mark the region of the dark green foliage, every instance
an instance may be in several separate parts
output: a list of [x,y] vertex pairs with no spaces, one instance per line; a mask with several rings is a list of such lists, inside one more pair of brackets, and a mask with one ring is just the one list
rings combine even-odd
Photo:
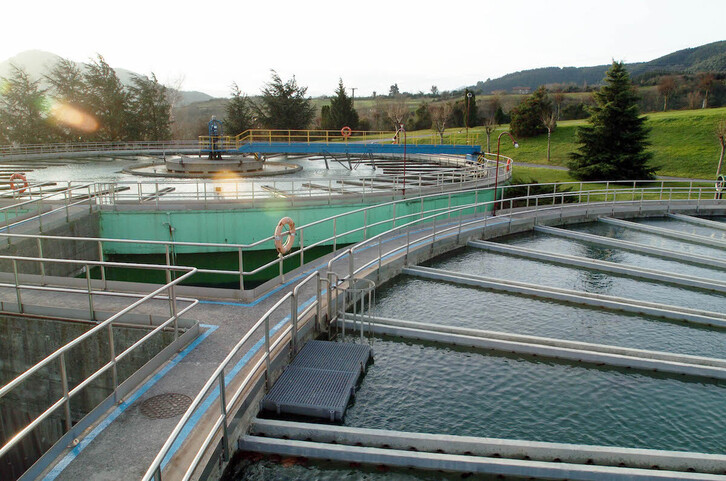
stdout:
[[495,123],[499,125],[504,124],[510,123],[511,119],[510,115],[505,114],[500,104],[496,110],[494,115],[495,121]]
[[225,131],[229,135],[235,136],[253,127],[253,116],[249,100],[246,95],[243,95],[236,83],[233,83],[231,89],[231,98],[225,107],[225,117],[223,121]]
[[84,76],[86,104],[90,113],[100,125],[94,136],[98,140],[110,141],[127,139],[128,135],[128,125],[130,118],[129,106],[130,102],[129,95],[124,88],[115,71],[107,64],[102,56],[98,55],[88,66]]
[[412,130],[423,130],[432,128],[432,120],[431,113],[429,107],[427,103],[422,103],[416,110],[414,113],[414,118],[409,129]]
[[563,120],[586,119],[590,116],[590,113],[588,112],[586,104],[580,102],[576,103],[567,105],[562,108],[561,113],[560,119]]
[[32,81],[26,71],[13,65],[11,77],[0,79],[0,129],[0,140],[5,143],[13,143],[26,144],[43,143],[53,139],[48,117],[49,106],[45,96],[45,91],[39,87],[39,81]]
[[649,130],[644,126],[645,118],[640,116],[637,105],[638,98],[634,90],[629,76],[622,62],[613,62],[605,80],[605,84],[594,96],[596,103],[591,109],[590,124],[577,129],[577,141],[579,145],[577,152],[571,154],[569,165],[571,176],[581,180],[637,180],[654,178],[654,168],[647,165],[653,154],[646,151]]
[[284,83],[273,69],[271,82],[263,89],[260,102],[255,108],[259,123],[266,128],[275,129],[303,130],[308,128],[315,115],[315,110],[309,99],[305,97],[308,88],[298,86],[295,77]]
[[128,137],[137,140],[158,141],[171,139],[171,122],[170,117],[171,105],[168,99],[167,88],[158,82],[156,76],[152,73],[150,78],[135,75],[132,79],[132,85],[129,90],[129,109],[132,116],[128,124]]
[[400,95],[400,90],[396,82],[395,84],[391,85],[389,89],[389,94],[387,94],[391,97],[394,97],[398,95]]
[[357,112],[353,107],[353,103],[352,98],[346,95],[345,88],[341,78],[338,87],[335,92],[336,96],[332,98],[329,108],[324,112],[321,111],[321,125],[323,129],[339,130],[346,126],[354,130],[358,130],[359,117]]
[[543,115],[552,111],[552,102],[548,99],[546,87],[542,86],[535,91],[532,95],[527,97],[516,107],[511,112],[511,119],[510,128],[515,137],[525,138],[535,136],[547,132],[547,130],[542,120]]

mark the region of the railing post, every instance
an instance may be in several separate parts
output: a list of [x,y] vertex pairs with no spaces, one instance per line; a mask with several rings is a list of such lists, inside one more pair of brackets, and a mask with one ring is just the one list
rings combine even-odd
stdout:
[[244,291],[244,263],[243,252],[242,247],[238,247],[238,256],[239,274],[240,290]]
[[350,279],[353,279],[354,275],[355,268],[354,267],[354,252],[352,247],[350,250],[349,248],[349,273]]
[[[108,328],[109,349],[110,359],[112,365],[111,369],[112,373],[112,378],[113,388],[115,392],[118,385],[118,380],[116,360],[115,351],[115,347],[113,331],[113,323],[109,323]],[[116,394],[114,391],[114,397]],[[114,399],[117,401],[119,399]]]
[[301,268],[304,264],[304,229],[299,229],[300,235],[300,248],[299,246],[300,252],[300,266]]
[[[38,253],[40,259],[43,259],[43,257],[42,242],[40,237],[35,238],[37,241]],[[45,271],[44,262],[40,261],[41,280],[41,284],[44,285],[46,284],[45,279]]]
[[171,284],[168,289],[168,293],[170,308],[170,314],[174,321],[174,339],[176,340],[179,334],[178,325],[178,313],[177,309],[176,300],[175,285]]
[[[101,278],[103,285],[103,289],[107,291],[107,281],[106,276],[105,265],[101,264],[100,267]],[[102,264],[104,261],[104,257],[103,246],[102,241],[98,240],[98,248],[99,260]]]
[[90,271],[91,267],[87,264],[85,265],[86,269],[87,291],[88,291],[89,313],[89,320],[93,321],[95,318],[93,298],[92,291],[92,287]]
[[69,432],[72,427],[72,423],[70,405],[69,388],[68,381],[65,358],[65,352],[62,352],[59,357],[60,365],[60,371],[61,383],[63,394],[64,403],[65,425],[65,432]]
[[294,357],[297,351],[297,344],[298,322],[298,309],[297,296],[293,293],[291,296],[291,313],[290,311],[292,328],[291,335],[291,358]]
[[18,312],[23,314],[24,310],[22,304],[20,289],[19,278],[16,259],[12,260],[13,267],[15,287],[16,293],[16,297],[18,305]]
[[220,404],[221,414],[223,419],[222,426],[223,430],[222,441],[222,458],[225,463],[229,458],[229,439],[227,417],[226,398],[224,378],[224,371],[222,371],[219,376]]
[[270,347],[269,324],[269,315],[265,317],[265,337],[264,335],[265,343],[265,349],[266,355],[265,354],[266,377],[266,387],[268,391],[271,387],[270,368]]
[[337,218],[336,216],[333,220],[333,251],[334,253],[337,249]]

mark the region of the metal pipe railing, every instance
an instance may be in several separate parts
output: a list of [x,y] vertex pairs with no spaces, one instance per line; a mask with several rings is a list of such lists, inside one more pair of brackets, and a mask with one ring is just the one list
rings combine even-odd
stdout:
[[[0,236],[20,238],[80,242],[98,242],[99,260],[104,257],[104,243],[132,244],[157,246],[166,251],[175,253],[181,248],[191,248],[199,250],[237,251],[240,262],[236,270],[220,269],[198,269],[198,273],[235,276],[240,279],[240,289],[245,285],[245,279],[271,268],[278,266],[280,281],[284,280],[283,262],[297,256],[304,260],[306,252],[323,245],[332,245],[334,249],[341,243],[355,241],[360,237],[365,241],[369,233],[389,225],[393,227],[407,221],[417,215],[421,217],[440,211],[446,212],[448,217],[462,210],[451,209],[453,195],[474,194],[477,209],[491,207],[488,203],[478,203],[479,188],[440,194],[429,194],[407,199],[400,199],[356,209],[305,224],[297,228],[301,241],[298,249],[251,269],[244,269],[244,253],[260,249],[274,249],[274,235],[246,244],[231,244],[176,241],[164,241],[64,236],[43,236],[0,232]],[[534,202],[537,209],[542,201],[562,202],[566,199],[588,203],[600,197],[616,199],[618,195],[635,199],[636,196],[656,196],[660,201],[665,194],[670,198],[683,197],[689,200],[695,197],[701,199],[706,191],[708,196],[714,191],[714,187],[696,187],[694,182],[688,182],[687,187],[681,182],[673,181],[669,183],[664,181],[644,182],[633,188],[634,181],[606,182],[604,190],[596,184],[592,190],[581,190],[588,185],[581,182],[503,186],[501,191],[505,197],[510,190],[526,188],[528,192],[533,187],[552,190],[552,194],[529,195],[498,201],[498,205],[521,203],[528,206]],[[385,218],[371,223],[365,222],[342,232],[337,228],[343,219],[372,218],[374,213]],[[417,201],[419,205],[418,211],[403,212],[395,207],[410,205]],[[437,199],[447,199],[447,207],[426,207],[428,201],[435,205]],[[305,230],[317,230],[315,239],[305,244]],[[572,186],[581,187],[574,193],[567,193]],[[169,255],[165,264],[172,264]],[[356,225],[361,223],[351,222]]]
[[[24,312],[20,290],[32,290],[45,292],[80,293],[87,294],[90,308],[90,320],[94,320],[93,295],[129,297],[139,297],[134,302],[99,323],[91,329],[62,346],[0,388],[0,398],[4,397],[44,368],[58,361],[60,370],[61,384],[63,395],[49,407],[22,429],[11,437],[0,449],[0,458],[4,455],[59,408],[64,407],[64,424],[67,432],[72,426],[70,407],[70,400],[106,372],[112,371],[113,393],[116,394],[119,385],[116,367],[119,362],[155,335],[172,325],[175,330],[175,339],[178,332],[177,322],[179,317],[197,305],[197,299],[177,298],[174,294],[174,286],[197,273],[195,268],[176,266],[165,266],[161,269],[185,272],[170,282],[145,295],[102,291],[94,291],[89,281],[86,290],[27,284],[21,284],[17,268],[17,262],[73,264],[84,266],[88,273],[92,266],[110,266],[116,267],[127,264],[108,262],[84,261],[61,259],[36,258],[13,256],[0,256],[0,260],[12,261],[14,274],[14,283],[0,283],[0,287],[15,288],[18,304],[18,312]],[[180,310],[175,305],[170,308],[170,317],[168,318],[120,353],[116,354],[114,347],[113,325],[124,316],[150,300],[167,299],[173,300],[174,305],[177,301],[190,302],[187,306]],[[109,361],[83,379],[73,389],[69,386],[66,359],[66,354],[72,349],[103,330],[108,330],[110,352]],[[131,264],[135,268],[159,270],[159,267],[146,264]],[[169,294],[166,296],[159,295],[165,291]]]
[[[146,481],[150,480],[161,481],[163,462],[194,413],[201,405],[215,386],[219,388],[219,413],[202,442],[202,446],[195,454],[182,479],[186,481],[191,478],[206,450],[221,435],[223,458],[226,462],[229,453],[228,426],[229,413],[239,401],[242,395],[249,386],[249,382],[264,371],[268,388],[271,384],[271,354],[275,352],[290,334],[291,349],[295,349],[299,327],[298,322],[314,309],[318,320],[320,315],[322,293],[320,287],[320,274],[316,271],[307,277],[266,311],[233,348],[210,376],[174,429],[167,439],[142,479]],[[225,379],[225,371],[240,352],[247,342],[253,338],[260,328],[263,328],[264,350],[260,353],[252,368],[247,371],[244,377],[230,397],[227,390],[232,379]],[[305,308],[299,313],[298,298],[300,291],[313,280],[315,284],[315,294],[313,303]],[[279,324],[271,329],[270,320],[273,314],[289,301],[289,313]]]
[[[418,244],[428,241],[433,245],[438,237],[460,235],[465,227],[475,226],[486,229],[488,217],[476,217],[465,222],[464,212],[486,210],[502,200],[492,200],[451,207],[445,210],[435,208],[433,213],[421,211],[414,219],[371,237],[336,255],[327,263],[327,278],[317,277],[317,290],[315,302],[317,320],[321,315],[322,283],[327,284],[328,321],[332,321],[337,314],[337,306],[340,290],[345,288],[345,284],[364,270],[377,264],[380,269],[381,258],[404,253],[407,257],[412,242]],[[145,474],[144,480],[162,481],[162,462],[169,454],[171,447],[210,388],[219,379],[221,391],[225,390],[223,372],[233,357],[260,326],[265,325],[265,352],[250,369],[230,402],[221,408],[221,413],[195,454],[182,479],[186,481],[191,478],[208,449],[219,436],[219,429],[224,425],[222,458],[227,461],[228,435],[226,430],[228,413],[238,400],[249,382],[264,365],[267,374],[268,390],[270,386],[270,355],[274,348],[270,346],[269,320],[272,313],[290,299],[291,307],[291,321],[278,340],[291,333],[291,350],[296,351],[298,309],[297,300],[301,286],[317,275],[317,270],[271,307],[246,334],[212,375],[187,412],[180,421]],[[581,203],[584,192],[557,192],[555,187],[552,193],[508,199],[509,212],[503,216],[511,222],[512,214],[538,213],[546,210],[564,209],[568,204],[566,199],[576,199]],[[613,205],[619,194],[629,197],[622,203],[648,203],[647,195],[658,195],[654,202],[663,202],[663,185],[657,188],[610,189],[609,183],[604,190],[587,191],[587,203],[599,205]],[[378,255],[356,268],[355,253],[378,242]],[[406,242],[385,252],[381,248],[383,238],[399,234],[403,230],[407,231]],[[686,200],[690,200],[694,190],[692,185],[687,189],[668,188],[668,201],[673,200],[674,194],[688,195]],[[411,227],[427,223],[433,224],[430,232],[410,238]],[[348,263],[348,273],[340,278],[332,266],[347,257]],[[457,212],[458,221],[436,229],[436,219],[445,215],[449,220]],[[524,201],[526,206],[518,210],[514,206],[514,201]],[[539,202],[544,199],[552,200],[552,204],[547,206]],[[699,202],[702,196],[698,187]],[[529,206],[534,199],[534,207]],[[611,194],[614,202],[609,200]]]

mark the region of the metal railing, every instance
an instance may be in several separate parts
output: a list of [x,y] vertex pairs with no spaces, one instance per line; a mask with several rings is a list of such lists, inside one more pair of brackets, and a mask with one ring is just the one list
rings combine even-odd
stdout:
[[481,145],[482,135],[474,132],[469,133],[457,132],[444,132],[443,137],[438,133],[433,131],[426,133],[417,132],[404,136],[401,132],[389,131],[351,131],[349,135],[345,135],[339,130],[286,130],[264,129],[251,129],[237,135],[235,139],[237,148],[246,143],[265,143],[269,144],[278,143],[304,143],[308,144],[317,143],[327,144],[332,143],[376,143],[418,145],[424,144],[445,145]]
[[[285,281],[284,262],[297,259],[302,266],[316,247],[326,246],[336,251],[339,245],[367,240],[374,233],[406,224],[413,220],[427,218],[432,215],[458,215],[472,209],[478,212],[493,207],[494,202],[480,202],[481,190],[471,189],[395,200],[355,209],[296,227],[297,235],[297,249],[260,265],[245,268],[245,258],[254,256],[253,250],[275,250],[273,234],[252,243],[242,244],[179,241],[169,241],[63,236],[49,236],[0,232],[5,238],[34,239],[38,246],[38,256],[42,258],[42,243],[52,241],[79,242],[96,242],[100,262],[104,259],[106,248],[104,244],[129,244],[156,247],[159,253],[164,253],[166,266],[172,265],[177,251],[184,250],[195,252],[237,252],[238,262],[237,269],[218,269],[198,268],[198,273],[236,277],[239,281],[239,288],[244,290],[249,283],[249,279],[269,269],[276,269],[279,282]],[[498,189],[504,198],[509,190],[551,189],[551,193],[534,196],[530,195],[501,200],[498,205],[513,208],[522,204],[526,207],[540,208],[542,203],[563,202],[585,202],[618,199],[625,200],[674,199],[699,200],[714,196],[713,184],[703,187],[690,183],[659,181],[646,182],[633,185],[632,181],[602,183],[602,187],[594,184],[591,190],[566,191],[573,186],[584,187],[583,183],[562,183],[503,186]],[[455,200],[464,193],[473,196],[473,203],[468,203],[459,209],[452,209]],[[347,223],[354,226],[343,230],[338,227]],[[102,280],[106,276],[102,268]],[[445,201],[445,206],[439,207]]]
[[[407,195],[419,195],[423,193],[442,192],[469,183],[492,184],[495,177],[495,166],[493,162],[477,163],[468,162],[460,156],[415,154],[407,156],[411,167],[415,167],[417,161],[442,163],[442,168],[427,173],[387,174],[373,173],[369,176],[336,176],[311,178],[278,176],[264,179],[251,178],[247,179],[216,180],[208,182],[169,180],[116,182],[108,184],[108,188],[116,187],[117,193],[104,198],[109,204],[128,203],[163,206],[173,202],[187,201],[202,202],[206,205],[233,200],[255,202],[270,199],[288,199],[293,205],[296,200],[314,198],[331,202],[339,197],[356,195],[363,199],[371,196],[402,195],[405,187]],[[506,164],[508,157],[501,156],[499,178],[503,183],[512,175]],[[401,159],[400,155],[387,154],[376,159]]]
[[[69,222],[71,209],[81,205],[88,206],[88,211],[92,212],[97,206],[96,198],[106,193],[98,189],[98,183],[75,183],[67,182],[67,187],[43,190],[48,185],[44,183],[29,184],[27,188],[21,186],[10,190],[10,194],[16,202],[0,208],[0,218],[4,218],[4,222],[0,228],[7,231],[19,224],[31,220],[37,220],[39,224],[39,231],[43,232],[43,217],[60,212],[65,212],[65,221]],[[28,200],[22,200],[21,195],[24,196],[27,191]],[[16,219],[20,221],[12,222]]]
[[[230,415],[241,400],[244,393],[251,387],[250,383],[264,373],[268,390],[271,385],[271,356],[280,351],[287,341],[293,354],[297,349],[297,340],[300,320],[305,320],[314,313],[316,326],[320,319],[322,294],[320,274],[316,272],[306,278],[274,304],[246,333],[214,371],[169,436],[142,479],[161,481],[163,464],[180,435],[191,421],[193,415],[211,395],[213,401],[218,394],[219,399],[215,401],[218,414],[214,414],[207,424],[211,423],[211,427],[197,427],[204,430],[199,436],[204,436],[201,449],[197,450],[181,476],[182,481],[190,480],[210,445],[221,441],[223,461],[228,461],[230,443],[228,430]],[[234,384],[234,377],[225,375],[225,371],[229,369],[248,343],[257,339],[257,344],[249,347],[246,353],[251,356],[252,366],[243,372],[244,376],[239,384]],[[301,309],[298,302],[301,289],[308,286],[311,282],[316,293],[313,302]],[[282,307],[287,314],[278,322],[272,321],[272,317]]]
[[[92,242],[97,244],[98,260],[103,261],[106,254],[104,244],[123,244],[157,246],[165,255],[166,266],[172,265],[177,251],[184,250],[238,252],[238,269],[216,269],[198,268],[197,273],[232,276],[239,279],[240,289],[245,290],[245,279],[257,275],[270,268],[277,268],[280,282],[284,282],[285,275],[284,268],[284,261],[298,259],[301,265],[305,263],[305,256],[319,246],[330,246],[336,251],[339,244],[352,242],[351,236],[366,238],[370,231],[384,228],[387,224],[396,225],[396,222],[409,217],[424,215],[427,203],[446,200],[449,207],[460,193],[471,193],[476,198],[480,192],[475,189],[461,191],[454,191],[444,194],[431,194],[414,198],[419,210],[405,216],[400,215],[401,207],[412,203],[411,198],[396,200],[356,209],[305,224],[296,228],[299,239],[297,249],[261,265],[251,268],[245,269],[245,253],[251,255],[251,251],[275,249],[274,234],[249,244],[213,243],[206,242],[166,241],[70,236],[56,236],[14,233],[0,230],[0,235],[8,239],[34,239],[38,246],[38,257],[43,257],[42,243],[50,241],[79,242]],[[341,232],[338,228],[339,223],[345,225],[347,219],[356,219],[362,217],[362,225]],[[374,213],[385,218],[381,220],[368,222],[368,218],[374,218]],[[305,243],[306,232],[310,232],[309,238],[316,239]],[[105,269],[101,269],[101,278],[105,281]],[[100,203],[110,196],[99,196]]]
[[[120,384],[117,367],[119,363],[157,334],[166,330],[173,330],[175,340],[179,334],[178,319],[199,303],[196,299],[176,297],[175,286],[197,273],[195,268],[174,266],[162,267],[140,264],[132,264],[136,269],[165,270],[170,278],[170,271],[183,272],[179,276],[145,295],[95,290],[89,273],[93,266],[109,267],[123,265],[118,263],[11,256],[0,256],[0,261],[12,263],[14,282],[0,282],[0,288],[9,288],[15,291],[19,314],[24,314],[23,292],[78,294],[87,296],[88,310],[88,320],[92,321],[96,319],[94,296],[105,296],[138,299],[97,324],[92,328],[59,348],[0,388],[0,398],[20,389],[31,380],[34,374],[57,365],[63,394],[28,423],[25,427],[8,439],[0,449],[0,459],[36,428],[58,410],[63,409],[63,420],[64,432],[69,431],[73,424],[71,414],[71,401],[106,373],[111,373],[111,393],[117,397]],[[116,354],[113,327],[124,321],[125,316],[152,300],[168,301],[170,316],[122,351]],[[37,263],[42,265],[54,263],[84,267],[86,274],[86,288],[58,287],[46,285],[44,277],[41,284],[22,283],[18,263]],[[107,331],[109,358],[99,368],[79,379],[75,387],[71,385],[67,362],[67,353],[95,335],[103,335],[103,331]],[[177,302],[190,303],[180,309]]]
[[0,145],[0,157],[18,155],[34,155],[85,152],[114,152],[137,151],[172,152],[182,150],[196,150],[198,146],[198,140],[174,140],[172,141],[124,141],[102,142],[82,142],[14,145]]
[[[492,221],[500,222],[502,218],[511,225],[514,216],[534,213],[536,217],[546,211],[561,211],[573,205],[570,200],[593,207],[612,207],[614,213],[616,205],[631,204],[666,203],[666,209],[674,202],[691,202],[696,199],[698,205],[716,190],[712,187],[704,188],[691,186],[671,187],[636,187],[613,189],[609,183],[604,189],[579,191],[558,192],[554,188],[552,193],[473,203],[444,209],[433,209],[422,214],[408,214],[397,219],[406,221],[342,251],[327,262],[327,277],[318,277],[318,271],[312,274],[293,290],[282,297],[247,333],[212,375],[187,412],[182,418],[145,474],[143,480],[162,481],[163,460],[168,461],[172,447],[209,391],[215,386],[219,386],[220,394],[219,413],[202,435],[207,434],[196,450],[190,464],[182,467],[184,481],[189,480],[211,448],[222,442],[222,460],[227,462],[229,453],[229,418],[251,380],[265,371],[268,390],[270,379],[269,375],[270,357],[290,333],[293,353],[296,348],[297,319],[303,315],[296,315],[299,290],[304,283],[316,278],[318,287],[314,301],[307,309],[317,308],[317,320],[321,315],[322,285],[326,284],[328,321],[332,322],[338,314],[339,297],[352,287],[351,282],[364,278],[365,269],[381,269],[382,259],[394,256],[404,256],[407,263],[412,243],[423,248],[447,237],[460,235],[468,229],[481,229],[483,233]],[[234,379],[225,378],[224,371],[245,343],[249,341],[260,326],[264,326],[265,350],[249,368],[232,397],[227,401],[227,385],[233,383]],[[270,316],[290,299],[290,322],[280,322],[276,340],[271,345]],[[498,217],[475,215],[476,212],[489,212],[495,203],[503,204]],[[374,254],[356,266],[356,253],[368,250]],[[335,264],[343,260],[348,263],[341,277],[334,268]],[[395,243],[397,239],[401,242],[387,250],[383,249],[383,241]],[[437,227],[436,221],[443,218],[448,220],[446,225]],[[412,236],[412,227],[423,227]],[[473,212],[473,216],[465,216],[465,212]]]

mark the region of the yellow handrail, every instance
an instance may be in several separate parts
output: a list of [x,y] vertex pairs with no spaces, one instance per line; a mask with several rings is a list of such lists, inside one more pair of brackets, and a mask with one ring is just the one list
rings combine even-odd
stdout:
[[[254,142],[271,144],[277,142],[290,144],[298,142],[307,144],[314,143],[321,143],[325,144],[345,142],[357,142],[376,141],[387,144],[391,143],[400,144],[405,143],[409,145],[429,144],[442,145],[441,136],[438,132],[422,133],[413,133],[404,136],[393,131],[352,131],[349,136],[344,136],[340,130],[302,130],[268,129],[250,129],[239,134],[234,138],[236,147],[246,143]],[[477,133],[448,132],[443,135],[443,145],[481,145],[481,134]],[[204,138],[209,143],[209,137],[200,137],[200,144]]]

